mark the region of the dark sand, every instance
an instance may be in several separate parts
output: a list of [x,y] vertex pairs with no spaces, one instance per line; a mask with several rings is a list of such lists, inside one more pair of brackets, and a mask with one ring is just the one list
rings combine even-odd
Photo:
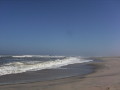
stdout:
[[[77,76],[66,78],[54,80],[39,82],[28,83],[20,84],[6,85],[2,85],[0,86],[0,90],[120,90],[120,69],[119,71],[120,65],[120,58],[118,57],[103,57],[99,58],[101,57],[97,58],[98,59],[103,60],[103,62],[94,63],[92,64],[96,66],[96,67],[95,71],[93,73],[86,75],[82,78],[80,77],[82,76]],[[94,59],[96,59],[95,57]]]

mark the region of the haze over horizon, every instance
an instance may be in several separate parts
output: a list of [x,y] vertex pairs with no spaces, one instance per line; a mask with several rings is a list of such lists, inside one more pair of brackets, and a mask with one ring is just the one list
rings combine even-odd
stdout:
[[116,0],[18,0],[0,0],[0,54],[16,54],[14,55],[21,54],[31,54],[52,55],[69,55],[90,56],[116,56],[120,55],[120,21],[120,1]]

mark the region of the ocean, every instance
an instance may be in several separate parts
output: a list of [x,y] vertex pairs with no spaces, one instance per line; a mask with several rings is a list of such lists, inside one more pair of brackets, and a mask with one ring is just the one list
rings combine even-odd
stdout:
[[42,81],[49,80],[58,79],[68,77],[74,76],[87,74],[91,72],[93,67],[86,64],[93,62],[93,60],[85,59],[79,56],[59,56],[41,55],[22,55],[18,56],[8,55],[1,55],[0,58],[0,85],[5,84],[23,83],[30,82]]

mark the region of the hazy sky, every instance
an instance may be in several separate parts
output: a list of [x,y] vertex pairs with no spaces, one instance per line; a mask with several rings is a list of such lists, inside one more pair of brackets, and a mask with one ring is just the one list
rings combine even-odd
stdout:
[[0,0],[0,54],[40,54],[61,55],[71,55],[92,56],[96,56],[119,55],[120,53],[120,1],[118,0]]

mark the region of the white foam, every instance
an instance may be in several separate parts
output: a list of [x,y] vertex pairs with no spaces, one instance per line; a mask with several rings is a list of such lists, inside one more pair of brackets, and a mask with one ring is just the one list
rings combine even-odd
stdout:
[[11,56],[14,58],[19,58],[32,57],[40,57],[43,58],[41,57],[46,58],[62,58],[66,56],[56,56],[44,55],[21,55],[19,56]]
[[75,57],[68,57],[70,58],[59,59],[52,61],[40,62],[42,61],[32,62],[34,61],[30,62],[30,60],[28,64],[28,62],[14,62],[3,65],[0,67],[0,76],[8,74],[12,74],[25,72],[30,71],[35,71],[44,69],[48,69],[57,68],[71,64],[80,63],[89,62],[93,60],[85,60]]
[[19,56],[12,56],[12,57],[16,58],[20,58],[29,57],[33,57],[30,55],[23,55]]

